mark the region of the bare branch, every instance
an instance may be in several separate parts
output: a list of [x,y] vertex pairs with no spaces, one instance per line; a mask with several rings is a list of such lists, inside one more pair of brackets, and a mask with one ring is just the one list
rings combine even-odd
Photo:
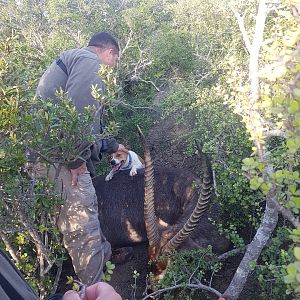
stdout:
[[26,227],[28,228],[28,232],[30,236],[34,242],[37,249],[43,256],[49,265],[53,266],[53,264],[54,262],[50,260],[49,255],[49,253],[45,246],[40,239],[39,235],[33,227],[25,216],[21,209],[18,209],[18,213],[20,218],[21,223]]
[[157,91],[160,92],[160,89],[155,85],[153,81],[149,80],[145,80],[138,76],[136,76],[135,75],[134,80],[140,81],[145,83],[149,83],[152,84]]
[[230,257],[235,255],[238,254],[245,252],[245,250],[246,250],[248,246],[245,246],[243,247],[231,250],[227,252],[222,254],[223,255],[218,256],[218,258],[220,261],[225,260]]
[[214,192],[216,196],[219,196],[219,193],[218,192],[216,178],[215,171],[212,167],[212,172],[213,182]]
[[282,137],[286,138],[287,137],[286,133],[281,130],[277,129],[278,130],[269,130],[268,132],[264,133],[265,137]]
[[20,264],[20,261],[16,253],[16,252],[13,248],[10,242],[6,236],[1,230],[0,232],[0,236],[3,242],[4,243],[7,250],[13,259],[16,263]]
[[212,293],[219,297],[221,296],[221,293],[215,289],[205,285],[204,285],[200,283],[196,284],[180,284],[176,285],[166,288],[160,289],[148,295],[141,300],[143,300],[151,298],[154,296],[159,295],[166,292],[174,290],[180,288],[199,289],[201,289]]
[[125,46],[122,50],[121,53],[121,57],[129,47],[129,45],[132,39],[133,33],[133,32],[130,28],[130,31],[128,39]]
[[244,22],[244,17],[246,16],[240,16],[240,15],[236,10],[234,7],[230,7],[234,14],[237,20],[240,30],[242,34],[245,45],[248,52],[250,53],[251,49],[251,46],[248,34],[246,30]]
[[137,110],[138,109],[151,110],[156,111],[156,109],[152,107],[142,106],[135,106],[128,103],[124,101],[120,100],[121,99],[125,98],[123,97],[113,102],[116,104],[121,105],[133,111]]
[[254,36],[250,50],[249,71],[249,78],[251,82],[251,91],[250,100],[252,103],[252,105],[256,103],[259,94],[258,92],[259,88],[258,65],[258,61],[260,49],[263,41],[263,35],[265,24],[267,13],[267,9],[266,5],[265,0],[260,0],[257,14],[256,19],[256,23]]
[[192,273],[189,278],[189,284],[190,284],[193,277],[196,272],[199,268],[199,262],[197,266],[195,269]]
[[290,210],[284,207],[274,199],[271,199],[272,202],[275,206],[278,211],[296,228],[300,226],[299,217],[297,218],[294,216]]

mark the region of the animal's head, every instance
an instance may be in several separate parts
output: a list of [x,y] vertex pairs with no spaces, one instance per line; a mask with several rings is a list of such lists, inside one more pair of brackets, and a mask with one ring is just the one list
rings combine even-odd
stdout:
[[205,162],[205,169],[197,203],[192,213],[182,228],[178,232],[174,232],[166,239],[159,233],[158,222],[155,210],[154,199],[154,169],[149,149],[144,136],[140,129],[138,127],[145,154],[144,191],[144,213],[145,223],[149,245],[149,259],[155,262],[155,272],[157,276],[160,276],[164,271],[168,263],[167,261],[158,262],[157,259],[159,255],[165,255],[171,252],[172,250],[177,248],[188,238],[195,228],[204,212],[208,209],[212,192],[212,183],[209,163],[200,146],[197,145],[199,153]]
[[112,154],[111,160],[110,162],[112,166],[112,170],[115,172],[117,172],[122,166],[126,161],[128,156],[128,150],[126,149],[121,149],[123,150],[118,150],[118,151]]

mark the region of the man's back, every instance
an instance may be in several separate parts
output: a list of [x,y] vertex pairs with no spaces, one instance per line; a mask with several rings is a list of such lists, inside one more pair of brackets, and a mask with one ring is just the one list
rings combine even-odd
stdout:
[[91,86],[96,84],[101,91],[104,87],[104,84],[98,74],[98,71],[101,63],[99,59],[92,49],[86,48],[76,48],[63,52],[60,56],[61,61],[65,67],[65,71],[57,64],[57,60],[51,64],[41,78],[36,93],[44,99],[50,99],[57,102],[56,91],[61,89],[69,95],[67,96],[71,99],[77,110],[81,112],[83,108],[89,105],[94,105],[99,106],[99,103],[91,96]]

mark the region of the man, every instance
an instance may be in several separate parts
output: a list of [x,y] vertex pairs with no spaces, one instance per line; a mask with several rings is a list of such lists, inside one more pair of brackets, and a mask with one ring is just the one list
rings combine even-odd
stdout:
[[[95,175],[94,163],[100,161],[102,153],[112,153],[118,150],[126,150],[123,145],[117,143],[115,139],[103,139],[90,146],[86,143],[82,143],[79,147],[80,159],[69,161],[62,165],[58,177],[52,168],[47,176],[55,183],[56,192],[62,195],[65,201],[61,209],[58,224],[59,228],[63,235],[64,244],[72,260],[76,274],[84,284],[91,284],[101,280],[104,263],[111,258],[111,248],[109,243],[105,238],[100,228],[98,217],[98,207],[96,194],[90,177]],[[82,112],[85,106],[93,105],[96,111],[100,111],[98,102],[91,96],[91,86],[95,85],[101,90],[105,90],[105,85],[98,74],[100,64],[104,64],[112,67],[117,63],[119,55],[119,47],[117,41],[109,34],[102,31],[92,36],[87,47],[69,50],[62,53],[58,59],[51,64],[41,78],[37,90],[37,95],[45,99],[50,99],[54,102],[58,101],[55,91],[62,89],[72,101],[78,112]],[[102,132],[100,115],[92,127],[95,134]],[[133,250],[124,248],[120,253],[128,257],[128,252]]]

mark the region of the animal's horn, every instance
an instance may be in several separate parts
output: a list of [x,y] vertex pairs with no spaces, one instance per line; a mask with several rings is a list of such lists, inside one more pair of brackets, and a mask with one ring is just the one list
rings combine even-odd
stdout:
[[[171,252],[171,250],[178,248],[181,244],[193,231],[198,224],[201,217],[208,208],[212,191],[211,174],[209,166],[206,158],[205,161],[204,174],[203,179],[202,186],[198,200],[196,205],[190,217],[186,222],[181,230],[164,246],[162,250],[162,254],[165,254]],[[204,156],[202,152],[200,147],[198,147],[199,155]]]
[[146,230],[150,248],[150,254],[154,255],[157,251],[157,246],[159,245],[160,239],[157,224],[157,219],[155,214],[154,201],[154,171],[149,148],[148,147],[144,136],[139,126],[137,126],[144,150],[145,169],[144,182],[144,214]]

